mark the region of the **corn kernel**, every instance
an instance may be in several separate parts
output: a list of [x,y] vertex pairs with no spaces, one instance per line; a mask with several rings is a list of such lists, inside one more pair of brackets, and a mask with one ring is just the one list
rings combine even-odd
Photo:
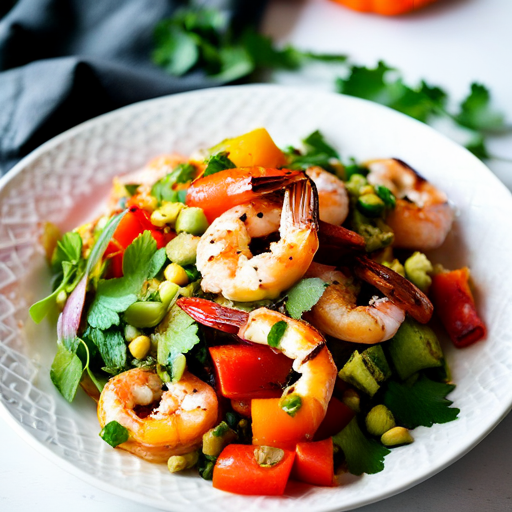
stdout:
[[146,356],[150,349],[151,341],[149,337],[144,335],[141,335],[136,338],[130,343],[128,347],[130,352],[134,358],[138,359],[142,359]]
[[401,427],[394,427],[384,433],[381,437],[381,441],[385,446],[390,447],[398,446],[412,443],[414,440],[411,435],[408,429]]
[[172,203],[168,202],[165,203],[151,214],[151,220],[152,224],[158,227],[162,227],[168,224],[173,225],[176,221],[180,212],[186,206],[181,203]]
[[189,281],[188,276],[184,268],[179,265],[175,263],[171,263],[165,268],[164,273],[165,278],[169,281],[178,285],[179,286],[183,286],[187,285]]

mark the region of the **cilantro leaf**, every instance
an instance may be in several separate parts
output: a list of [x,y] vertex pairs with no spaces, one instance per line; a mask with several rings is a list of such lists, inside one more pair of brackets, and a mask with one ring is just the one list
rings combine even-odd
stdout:
[[[105,330],[120,323],[119,313],[123,312],[136,301],[144,282],[148,279],[158,266],[153,258],[157,250],[156,242],[149,231],[145,231],[134,240],[125,251],[123,259],[123,269],[124,277],[99,281],[95,297],[88,312],[88,322],[93,327]],[[158,256],[158,263],[162,263],[162,256]]]
[[300,319],[303,313],[310,310],[320,299],[328,285],[324,281],[319,278],[307,278],[300,281],[288,291],[287,295],[286,308],[291,317],[295,319]]
[[224,170],[236,168],[236,165],[228,158],[229,152],[221,152],[212,156],[208,159],[207,166],[204,172],[203,177],[208,176]]
[[301,152],[292,147],[288,149],[287,154],[289,162],[288,167],[292,169],[306,169],[311,166],[319,166],[331,172],[335,171],[330,162],[334,159],[339,160],[339,155],[335,149],[328,144],[322,133],[317,130],[302,140],[306,152]]
[[129,440],[129,431],[123,426],[114,420],[106,424],[98,435],[111,446],[115,448],[117,446]]
[[384,396],[384,403],[392,412],[398,424],[410,429],[422,426],[430,427],[435,423],[444,423],[455,420],[460,410],[456,408],[449,407],[453,402],[445,398],[456,386],[448,384],[435,382],[422,375],[412,386],[394,381],[389,381]]
[[198,324],[186,313],[179,307],[179,306],[174,305],[169,312],[164,320],[164,324],[160,327],[160,331],[154,335],[154,340],[157,344],[157,359],[158,363],[166,368],[171,374],[173,381],[178,381],[181,375],[174,375],[172,370],[173,362],[191,350],[200,340],[198,336]]
[[124,338],[118,330],[114,329],[109,329],[105,331],[98,329],[89,327],[84,334],[85,337],[91,340],[98,349],[106,367],[109,368],[122,368],[126,367],[127,353],[126,344]]
[[333,443],[340,447],[345,456],[349,472],[355,475],[360,475],[364,473],[373,474],[380,472],[384,469],[384,457],[390,453],[388,449],[373,439],[367,438],[359,427],[355,416],[346,427],[336,435],[332,437]]
[[174,189],[176,184],[185,184],[193,180],[197,171],[195,167],[187,162],[176,166],[176,168],[154,184],[151,190],[151,195],[155,197],[158,201],[160,203],[164,201],[171,202],[183,202],[179,192],[183,192]]
[[52,256],[52,261],[51,261],[54,271],[60,271],[63,262],[69,262],[73,265],[77,265],[81,258],[82,248],[82,239],[78,233],[74,232],[67,232],[58,243]]
[[339,159],[339,155],[337,151],[330,145],[326,141],[322,133],[318,130],[316,130],[304,139],[303,138],[303,143],[307,149],[309,153],[322,153],[332,158]]
[[270,347],[277,348],[279,347],[281,338],[282,338],[287,328],[287,324],[286,321],[279,321],[272,326],[268,334],[267,338],[267,342]]
[[150,261],[149,261],[147,273],[147,278],[150,279],[154,278],[160,271],[164,265],[167,260],[167,256],[165,251],[165,247],[161,247],[163,248],[157,250],[153,255]]
[[491,106],[491,100],[489,90],[481,84],[475,83],[471,83],[471,90],[469,94],[460,105],[460,112],[455,116],[455,120],[461,125],[477,131],[502,131],[505,127],[503,114],[492,109]]
[[73,351],[69,350],[62,344],[58,344],[57,352],[51,367],[50,373],[50,377],[53,383],[62,395],[68,402],[72,402],[76,394],[77,389],[80,382],[83,371],[82,363],[78,356]]

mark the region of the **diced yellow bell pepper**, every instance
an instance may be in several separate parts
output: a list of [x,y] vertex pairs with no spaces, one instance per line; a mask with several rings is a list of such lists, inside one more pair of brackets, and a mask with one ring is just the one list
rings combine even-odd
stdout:
[[237,137],[223,141],[220,145],[224,151],[229,152],[229,159],[238,167],[247,167],[258,166],[270,168],[274,168],[283,167],[286,163],[286,158],[282,151],[278,148],[265,128],[259,128]]

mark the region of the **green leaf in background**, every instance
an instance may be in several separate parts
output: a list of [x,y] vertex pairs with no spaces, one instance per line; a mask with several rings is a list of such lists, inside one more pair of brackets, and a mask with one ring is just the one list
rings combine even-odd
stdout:
[[117,446],[129,440],[129,431],[123,426],[114,420],[106,424],[99,434],[100,437],[111,446],[115,448]]
[[127,359],[127,350],[125,341],[119,330],[112,328],[105,331],[98,329],[89,327],[83,336],[91,340],[98,349],[103,360],[105,367],[110,369],[115,368],[122,368],[126,367]]
[[82,239],[78,233],[74,232],[67,232],[57,244],[54,252],[52,256],[51,264],[55,271],[60,271],[63,262],[69,262],[73,265],[77,265],[81,258],[82,248]]
[[291,317],[295,319],[300,319],[303,313],[309,311],[320,299],[326,289],[327,285],[324,281],[318,278],[307,278],[300,281],[287,292],[288,298],[286,302],[286,308]]
[[436,423],[445,423],[455,420],[460,410],[449,406],[454,402],[445,398],[456,386],[432,381],[422,375],[412,386],[406,383],[401,383],[389,380],[384,397],[384,404],[390,409],[399,425],[411,429],[421,426],[429,427]]
[[355,416],[346,427],[340,432],[332,437],[333,443],[340,447],[345,456],[349,472],[355,475],[360,475],[364,473],[373,474],[380,472],[384,469],[384,459],[391,451],[373,439],[367,438],[359,427]]
[[491,100],[489,90],[481,84],[476,83],[472,83],[470,93],[460,105],[460,112],[455,116],[455,120],[461,125],[477,131],[483,131],[498,132],[502,131],[505,127],[503,114],[492,109],[491,104]]

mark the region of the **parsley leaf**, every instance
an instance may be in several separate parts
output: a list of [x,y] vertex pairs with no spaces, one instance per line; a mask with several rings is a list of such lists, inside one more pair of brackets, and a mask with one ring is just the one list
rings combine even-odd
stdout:
[[106,424],[98,435],[111,446],[115,448],[117,446],[129,440],[129,431],[123,426],[114,420]]
[[267,342],[270,347],[277,348],[279,347],[281,339],[283,336],[287,328],[287,324],[286,321],[279,321],[272,326],[268,334],[267,338]]
[[57,352],[51,367],[50,373],[50,377],[53,383],[62,395],[68,402],[72,402],[75,396],[83,372],[83,368],[81,360],[73,351],[69,350],[62,344],[58,344]]
[[456,386],[448,384],[435,382],[422,375],[412,386],[394,381],[389,381],[384,397],[384,403],[392,412],[398,424],[410,429],[422,426],[430,427],[435,423],[444,423],[455,420],[460,410],[456,408],[449,407],[453,402],[445,398]]
[[229,169],[236,168],[236,165],[228,158],[229,152],[221,152],[212,156],[208,159],[207,166],[203,174],[204,177],[225,170]]
[[503,114],[492,109],[490,103],[490,94],[488,89],[481,84],[476,83],[472,83],[470,93],[460,105],[460,113],[455,116],[455,120],[461,125],[477,131],[502,131],[505,126]]
[[[119,331],[113,328],[103,331],[99,329],[89,327],[84,334],[85,337],[91,340],[98,349],[107,369],[121,369],[126,367],[127,353],[126,344],[124,338]],[[108,373],[113,373],[112,371],[108,371]]]
[[319,278],[307,278],[300,281],[290,289],[287,293],[286,309],[292,318],[296,319],[300,319],[303,313],[311,310],[311,309],[320,299],[328,285],[324,281]]
[[[156,242],[149,231],[145,231],[134,240],[125,251],[123,259],[123,277],[99,281],[96,294],[89,310],[87,318],[90,326],[104,330],[120,323],[119,313],[123,312],[136,301],[144,283],[148,278],[153,277],[155,270],[158,266],[154,259],[157,249]],[[157,254],[158,263],[162,263],[161,253]]]
[[178,371],[177,365],[181,366],[181,362],[185,354],[189,352],[200,340],[198,336],[198,324],[186,313],[179,306],[174,305],[169,312],[164,320],[164,324],[159,327],[159,332],[154,335],[153,339],[157,344],[157,359],[158,363],[167,369],[170,373],[173,381],[177,381],[181,376]]
[[187,162],[183,164],[180,164],[171,172],[154,184],[151,190],[151,195],[155,197],[158,201],[160,203],[164,201],[171,202],[183,202],[184,200],[180,194],[181,191],[175,190],[174,188],[176,184],[185,184],[193,180],[197,171],[195,167]]
[[364,473],[373,474],[380,472],[384,469],[384,457],[391,452],[375,440],[365,437],[358,424],[355,416],[346,427],[332,438],[334,443],[341,448],[345,456],[349,472],[355,475],[360,475]]

